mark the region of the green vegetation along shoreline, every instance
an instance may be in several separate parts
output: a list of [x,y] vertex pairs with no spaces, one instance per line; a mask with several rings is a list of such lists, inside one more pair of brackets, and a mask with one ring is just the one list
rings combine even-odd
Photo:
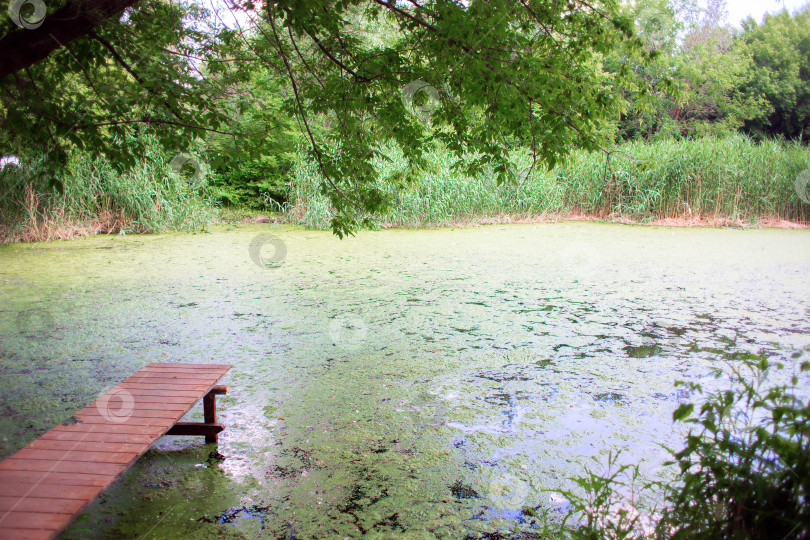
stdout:
[[[599,219],[611,221],[664,224],[727,225],[806,226],[810,217],[810,208],[797,193],[796,178],[810,167],[810,149],[796,144],[770,140],[758,143],[744,136],[735,135],[723,138],[709,137],[686,141],[631,142],[620,146],[607,157],[604,153],[576,152],[568,162],[549,171],[531,169],[530,157],[524,152],[515,152],[513,162],[521,181],[516,184],[498,184],[493,176],[484,175],[473,177],[455,174],[452,170],[454,160],[449,153],[435,150],[426,154],[432,169],[412,184],[398,190],[389,184],[385,188],[395,203],[375,220],[381,226],[403,226],[407,227],[448,226],[470,223],[537,221],[568,219]],[[291,189],[292,213],[309,227],[327,228],[332,215],[328,202],[319,189],[321,179],[313,164],[299,162]],[[376,163],[382,177],[394,175],[404,165],[400,153],[388,151],[389,160]]]
[[[411,183],[381,182],[380,186],[390,200],[388,208],[370,219],[373,228],[403,227],[418,228],[496,223],[589,220],[662,225],[756,226],[804,228],[810,221],[810,204],[803,200],[797,181],[810,169],[810,149],[799,144],[772,140],[757,142],[743,135],[625,143],[609,153],[577,152],[566,162],[548,171],[533,167],[526,150],[514,150],[512,162],[520,182],[498,184],[493,175],[468,176],[454,172],[455,157],[439,148],[426,152],[428,169]],[[298,224],[317,229],[328,229],[334,212],[320,188],[322,180],[314,163],[297,158],[283,204],[273,203],[263,209],[219,206],[212,187],[203,180],[193,183],[179,175],[155,152],[129,173],[120,173],[101,160],[75,159],[59,182],[61,190],[52,189],[43,178],[29,179],[21,200],[6,199],[0,213],[0,242],[41,241],[105,233],[160,232],[168,230],[199,230],[214,222],[253,222],[274,221]],[[374,163],[382,178],[394,178],[406,166],[400,151],[389,147]]]

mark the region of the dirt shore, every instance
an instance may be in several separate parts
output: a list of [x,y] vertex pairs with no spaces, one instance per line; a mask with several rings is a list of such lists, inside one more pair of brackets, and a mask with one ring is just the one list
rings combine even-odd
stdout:
[[[473,218],[453,221],[449,223],[426,223],[421,226],[438,228],[445,227],[473,227],[483,225],[515,223],[549,223],[571,221],[595,221],[644,226],[689,227],[765,228],[792,229],[810,229],[810,223],[786,220],[776,217],[759,217],[754,220],[707,215],[687,215],[655,219],[646,221],[620,215],[601,216],[576,212],[565,214],[546,214],[516,217],[509,215],[505,215],[483,218]],[[383,228],[397,228],[403,225],[395,223],[383,222]]]

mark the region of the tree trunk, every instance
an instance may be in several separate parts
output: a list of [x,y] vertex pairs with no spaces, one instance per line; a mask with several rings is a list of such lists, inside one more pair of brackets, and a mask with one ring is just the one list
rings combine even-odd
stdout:
[[44,59],[53,51],[86,34],[106,20],[134,4],[138,0],[75,0],[47,16],[39,27],[34,29],[19,28],[0,39],[0,49],[3,53],[0,57],[0,79],[26,68]]

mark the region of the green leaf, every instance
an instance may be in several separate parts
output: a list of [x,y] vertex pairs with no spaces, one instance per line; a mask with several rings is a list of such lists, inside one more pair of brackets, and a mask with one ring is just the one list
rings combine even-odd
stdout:
[[691,415],[694,409],[694,404],[690,403],[686,403],[679,405],[673,413],[673,421],[681,421],[685,418]]

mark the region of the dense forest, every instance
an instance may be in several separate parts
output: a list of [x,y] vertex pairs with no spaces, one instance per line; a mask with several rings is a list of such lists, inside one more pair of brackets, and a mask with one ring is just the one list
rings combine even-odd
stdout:
[[[279,219],[346,232],[358,227],[442,225],[461,221],[514,220],[575,213],[607,219],[722,218],[753,224],[772,218],[807,222],[810,209],[799,175],[810,166],[810,9],[780,13],[734,26],[727,19],[724,1],[640,0],[616,6],[610,25],[580,13],[570,28],[551,28],[518,19],[479,36],[477,55],[452,55],[439,48],[444,41],[432,41],[411,28],[410,13],[347,6],[334,20],[313,20],[283,9],[207,11],[196,5],[141,2],[116,23],[107,22],[44,59],[3,78],[3,102],[0,111],[0,152],[4,157],[0,183],[0,235],[5,241],[51,239],[104,231],[137,232],[200,228],[213,221],[272,212]],[[423,19],[453,17],[424,8]],[[475,80],[481,69],[490,70],[487,79]],[[22,11],[21,17],[34,20],[38,13]],[[478,28],[460,28],[474,39]],[[482,11],[480,21],[496,15]]]

